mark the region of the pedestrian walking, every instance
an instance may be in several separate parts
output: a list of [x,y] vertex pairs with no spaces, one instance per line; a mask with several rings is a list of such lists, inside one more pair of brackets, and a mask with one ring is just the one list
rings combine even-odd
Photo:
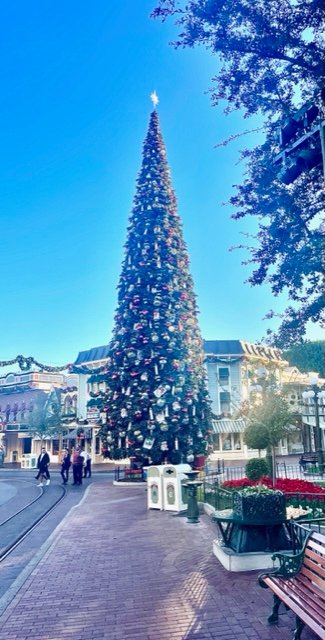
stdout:
[[91,456],[87,451],[86,454],[85,459],[84,474],[83,478],[91,477]]
[[42,446],[40,454],[37,461],[38,472],[34,479],[40,480],[39,486],[43,486],[43,480],[46,479],[46,485],[50,485],[50,475],[49,470],[50,458],[48,452],[46,451],[46,447]]
[[63,449],[63,453],[61,463],[61,469],[60,473],[63,481],[63,484],[67,484],[67,483],[69,479],[69,471],[71,464],[71,457],[68,448],[64,448],[66,449]]
[[79,447],[76,447],[72,455],[72,459],[73,481],[73,485],[82,485],[82,480],[84,460],[83,456],[81,455],[81,451]]

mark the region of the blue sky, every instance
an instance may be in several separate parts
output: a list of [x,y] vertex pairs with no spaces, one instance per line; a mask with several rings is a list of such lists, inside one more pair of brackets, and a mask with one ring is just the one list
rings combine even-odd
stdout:
[[[45,363],[58,365],[74,361],[78,351],[106,343],[110,339],[117,297],[116,292],[137,174],[141,163],[141,151],[151,108],[149,95],[155,88],[160,98],[159,115],[188,248],[199,308],[202,334],[205,339],[261,339],[270,323],[261,319],[271,307],[281,311],[286,303],[286,297],[274,301],[268,287],[252,288],[244,282],[250,270],[240,264],[245,255],[242,251],[229,252],[229,247],[242,241],[241,232],[254,232],[253,222],[247,219],[240,222],[230,221],[231,208],[221,205],[231,196],[233,184],[240,181],[244,169],[238,162],[238,149],[248,142],[254,143],[254,136],[223,148],[214,148],[223,139],[256,123],[244,121],[240,113],[225,117],[221,108],[211,108],[208,90],[218,62],[205,50],[175,50],[167,44],[177,34],[172,23],[162,24],[149,18],[155,0],[117,2],[62,0],[2,0],[0,10],[0,78],[2,90],[0,109],[1,152],[0,157],[1,277],[0,360],[14,358],[17,354],[30,355]],[[310,338],[320,337],[320,333],[312,329]]]

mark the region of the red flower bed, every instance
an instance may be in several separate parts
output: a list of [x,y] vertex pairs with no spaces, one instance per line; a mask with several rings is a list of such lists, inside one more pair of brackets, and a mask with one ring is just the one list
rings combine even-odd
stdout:
[[[325,494],[325,489],[318,485],[304,480],[294,479],[278,478],[276,481],[275,488],[282,491],[283,493],[320,494]],[[251,481],[247,478],[240,478],[242,479],[225,481],[222,486],[223,488],[231,490],[238,490],[258,484],[258,482]],[[272,481],[270,477],[264,476],[261,480],[262,484],[272,488]]]

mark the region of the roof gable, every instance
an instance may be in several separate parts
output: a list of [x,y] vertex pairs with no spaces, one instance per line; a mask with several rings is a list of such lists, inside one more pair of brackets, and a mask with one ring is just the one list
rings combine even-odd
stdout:
[[76,360],[74,364],[79,365],[89,362],[94,362],[107,359],[109,354],[109,345],[102,345],[104,346],[95,347],[88,350],[79,352]]

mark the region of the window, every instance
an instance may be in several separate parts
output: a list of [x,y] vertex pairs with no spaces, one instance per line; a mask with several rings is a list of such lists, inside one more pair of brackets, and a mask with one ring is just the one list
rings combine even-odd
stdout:
[[229,368],[227,367],[221,367],[218,369],[218,373],[219,383],[222,384],[228,384],[229,382]]
[[234,452],[242,450],[242,445],[241,434],[239,433],[232,433],[226,434],[226,433],[221,435],[222,446],[220,448],[224,451],[234,451]]
[[223,441],[222,447],[223,451],[230,451],[232,448],[231,438],[229,434],[225,435],[224,434]]
[[23,438],[22,443],[22,453],[25,454],[30,454],[31,452],[31,448],[32,438]]
[[54,455],[58,455],[59,453],[59,439],[53,439],[52,444],[52,454]]
[[228,392],[220,392],[219,396],[220,406],[220,412],[225,414],[230,413],[230,393]]
[[213,448],[217,450],[220,450],[220,435],[218,432],[217,434],[213,434]]

